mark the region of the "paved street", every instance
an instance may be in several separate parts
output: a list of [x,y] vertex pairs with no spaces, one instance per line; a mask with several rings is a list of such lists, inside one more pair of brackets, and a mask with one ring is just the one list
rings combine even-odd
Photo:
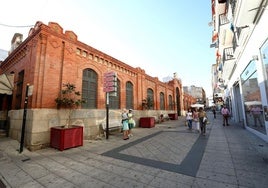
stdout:
[[222,127],[222,119],[218,114],[217,119],[213,119],[209,112],[209,117],[210,123],[207,128],[207,132],[206,136],[201,135],[194,131],[189,131],[184,125],[184,117],[179,117],[179,120],[170,120],[157,125],[153,128],[135,128],[133,131],[134,136],[127,140],[122,140],[122,133],[115,133],[110,135],[108,141],[104,138],[101,140],[84,140],[84,146],[61,151],[51,148],[44,149],[32,152],[25,149],[22,154],[18,153],[19,143],[8,138],[0,138],[0,187],[25,188],[51,187],[60,188],[78,187],[93,188],[105,187],[110,188],[129,188],[133,187],[137,188],[141,187],[148,188],[174,188],[172,187],[193,188],[216,188],[226,187],[233,188],[268,188],[268,144],[254,135],[244,129],[239,125],[232,124],[226,127]]

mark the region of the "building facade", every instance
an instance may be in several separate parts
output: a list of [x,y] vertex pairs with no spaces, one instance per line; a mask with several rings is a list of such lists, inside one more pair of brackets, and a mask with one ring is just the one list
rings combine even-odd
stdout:
[[212,21],[209,25],[213,26],[212,37],[212,43],[210,47],[215,48],[215,63],[212,67],[212,77],[214,92],[214,101],[216,105],[221,105],[226,104],[230,109],[232,113],[232,119],[236,122],[240,122],[243,127],[268,142],[268,115],[267,111],[268,91],[268,63],[267,59],[268,55],[268,17],[267,0],[211,0],[212,10]]
[[[134,109],[137,123],[140,116],[144,116],[143,104],[149,97],[153,104],[146,114],[152,116],[157,117],[161,114],[173,113],[182,114],[183,106],[182,82],[176,77],[165,83],[158,80],[158,78],[147,75],[145,71],[139,67],[134,68],[123,62],[115,58],[77,40],[77,35],[71,31],[64,31],[62,27],[57,23],[51,22],[46,25],[41,22],[36,22],[34,28],[30,29],[28,37],[9,53],[9,56],[0,64],[0,74],[13,77],[13,88],[11,88],[12,95],[5,93],[0,94],[1,107],[1,116],[4,121],[7,116],[8,131],[9,137],[19,140],[21,135],[21,126],[23,119],[23,113],[25,106],[25,99],[27,98],[26,139],[25,143],[29,148],[34,149],[49,144],[49,133],[51,127],[61,125],[66,121],[64,110],[58,110],[55,100],[60,94],[63,84],[67,83],[71,83],[76,86],[76,90],[81,91],[82,97],[86,102],[76,112],[72,114],[73,123],[84,126],[84,138],[94,138],[100,134],[100,124],[105,118],[107,101],[109,100],[110,116],[111,119],[121,119],[121,108]],[[109,72],[116,73],[116,94],[110,95],[108,100],[104,91],[104,84],[105,80],[104,75]],[[28,92],[26,95],[26,88],[28,88]]]
[[183,86],[183,90],[185,94],[186,93],[194,98],[195,98],[195,102],[194,103],[202,104],[207,107],[206,94],[203,88],[202,87],[198,87],[191,85],[193,86]]

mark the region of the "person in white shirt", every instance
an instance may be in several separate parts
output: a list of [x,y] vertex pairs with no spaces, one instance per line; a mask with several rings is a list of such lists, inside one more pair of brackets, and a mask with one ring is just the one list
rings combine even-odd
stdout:
[[261,114],[261,108],[258,106],[254,106],[251,108],[251,112],[253,116],[254,120],[254,126],[257,127],[257,120],[262,128],[263,127],[261,119],[260,120]]
[[186,114],[186,122],[187,120],[189,130],[192,130],[192,123],[193,117],[193,113],[191,109],[188,109],[188,112]]
[[197,132],[201,133],[200,132],[200,125],[199,121],[198,110],[195,108],[193,111],[193,128],[197,130]]
[[123,135],[123,139],[125,140],[129,139],[128,134],[129,134],[129,130],[128,119],[127,110],[125,109],[124,108],[121,115],[122,117],[122,123]]
[[129,111],[127,115],[128,115],[128,119],[129,131],[128,135],[129,134],[128,136],[133,136],[132,131],[132,130],[135,126],[135,122],[133,118],[133,116],[132,109],[129,109]]

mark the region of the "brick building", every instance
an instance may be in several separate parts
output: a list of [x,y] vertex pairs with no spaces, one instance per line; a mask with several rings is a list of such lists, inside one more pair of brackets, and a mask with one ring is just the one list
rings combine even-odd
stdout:
[[41,22],[36,22],[35,27],[30,29],[28,37],[9,53],[9,55],[0,65],[0,75],[13,75],[13,81],[12,95],[1,93],[0,98],[1,106],[0,106],[2,121],[7,116],[8,132],[10,137],[19,140],[21,133],[21,127],[23,116],[24,101],[26,94],[26,84],[30,85],[31,94],[28,98],[27,116],[26,123],[26,136],[25,143],[31,150],[49,144],[49,137],[50,127],[63,124],[66,119],[64,115],[64,110],[59,110],[56,105],[55,100],[59,95],[64,83],[71,83],[75,84],[77,90],[82,92],[82,96],[87,102],[80,107],[72,116],[74,124],[82,124],[84,127],[84,139],[93,138],[100,134],[99,125],[101,121],[105,118],[106,96],[103,90],[104,74],[111,71],[117,73],[117,95],[109,97],[111,113],[109,118],[120,119],[121,108],[132,108],[135,112],[135,118],[138,124],[139,117],[144,116],[143,102],[149,97],[153,100],[153,106],[147,111],[147,115],[158,117],[159,114],[176,113],[180,116],[183,109],[183,104],[182,83],[175,75],[173,79],[166,83],[159,81],[157,77],[151,77],[141,68],[134,68],[90,46],[78,41],[77,36],[73,31],[64,31],[62,27],[57,23],[51,22],[46,25]]

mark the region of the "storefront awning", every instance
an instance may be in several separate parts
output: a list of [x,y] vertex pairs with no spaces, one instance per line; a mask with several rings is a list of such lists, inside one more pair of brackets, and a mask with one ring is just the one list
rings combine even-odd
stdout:
[[0,76],[0,94],[3,94],[12,95],[12,93],[14,85],[13,82],[14,84],[14,74],[8,74],[10,75],[2,74]]

